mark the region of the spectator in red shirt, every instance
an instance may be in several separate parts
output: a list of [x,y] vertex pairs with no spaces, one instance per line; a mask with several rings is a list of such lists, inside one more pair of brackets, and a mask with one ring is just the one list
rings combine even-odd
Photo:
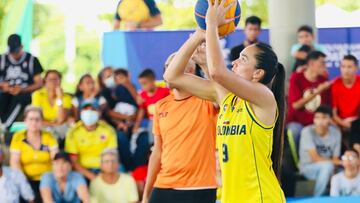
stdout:
[[140,95],[143,101],[141,105],[140,106],[139,112],[136,120],[133,132],[137,132],[144,117],[146,112],[147,116],[149,119],[148,129],[149,133],[149,141],[151,142],[153,141],[152,128],[152,123],[155,106],[156,102],[164,98],[170,94],[170,92],[168,88],[157,87],[155,83],[155,73],[150,69],[146,69],[139,75],[138,79],[140,84],[142,88]]
[[350,129],[352,121],[357,119],[360,108],[360,76],[357,75],[358,71],[358,62],[357,58],[352,55],[345,55],[341,63],[340,72],[341,70],[341,76],[336,79],[333,83],[331,87],[332,103],[334,118],[335,122],[345,131],[347,131]]
[[330,95],[328,89],[331,85],[331,83],[324,76],[327,72],[325,60],[326,56],[325,54],[319,51],[314,51],[308,54],[307,60],[308,66],[303,72],[294,72],[290,77],[288,99],[288,106],[287,127],[292,133],[295,138],[296,145],[298,146],[300,138],[300,133],[302,128],[313,123],[314,111],[322,104],[330,104]]

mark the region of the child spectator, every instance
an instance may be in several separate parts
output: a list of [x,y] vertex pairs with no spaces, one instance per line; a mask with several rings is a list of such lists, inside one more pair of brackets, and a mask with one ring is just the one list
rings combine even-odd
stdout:
[[307,45],[311,47],[314,50],[320,51],[324,53],[326,53],[326,51],[324,47],[316,43],[315,42],[315,38],[312,27],[311,27],[307,25],[302,25],[304,26],[299,27],[297,33],[298,43],[293,45],[291,48],[291,55],[295,57],[296,58],[301,58],[302,53],[298,50],[304,45]]
[[148,130],[150,137],[149,135],[149,140],[152,144],[153,140],[152,129],[153,117],[155,109],[155,103],[163,98],[164,98],[170,94],[170,92],[168,88],[157,87],[155,83],[155,78],[156,80],[155,73],[150,69],[146,69],[142,72],[141,72],[138,78],[140,84],[142,88],[140,95],[143,101],[142,105],[140,105],[140,109],[135,124],[133,132],[137,132],[144,117],[146,112],[147,117],[149,118]]
[[130,78],[129,73],[127,70],[123,69],[118,69],[114,71],[115,83],[116,85],[120,85],[124,86],[128,90],[135,101],[137,101],[138,104],[139,102],[139,96],[136,89],[134,84],[132,84]]
[[116,150],[105,150],[101,156],[101,173],[91,182],[90,186],[91,202],[94,203],[136,203],[139,199],[137,188],[134,180],[131,176],[123,173],[118,173],[119,163],[119,159],[118,154]]
[[86,74],[81,77],[77,86],[75,96],[72,100],[73,110],[73,114],[78,122],[79,118],[80,120],[80,116],[79,113],[81,109],[80,108],[84,102],[93,103],[93,104],[98,106],[102,111],[105,111],[107,102],[106,101],[104,97],[100,95],[96,89],[95,82],[91,75],[90,74]]
[[327,106],[321,106],[315,111],[314,120],[314,124],[306,127],[301,131],[300,150],[300,172],[308,179],[316,181],[314,193],[315,196],[320,196],[325,194],[327,186],[334,171],[335,166],[342,164],[339,158],[341,145],[341,133],[335,126],[331,126],[332,109]]
[[347,150],[341,158],[343,167],[344,167],[344,171],[339,173],[332,177],[331,182],[331,186],[330,195],[333,196],[359,196],[360,194],[360,186],[359,159],[359,155],[356,151],[352,150]]
[[115,80],[114,74],[114,70],[110,67],[106,67],[99,73],[98,77],[100,89],[100,93],[106,100],[108,107],[106,111],[104,116],[105,120],[117,129],[128,132],[129,124],[133,124],[137,107],[136,106],[136,102],[127,88],[122,85],[116,85]]
[[51,161],[52,159],[58,151],[58,145],[56,139],[48,132],[41,130],[42,126],[43,116],[41,108],[30,106],[26,106],[24,113],[24,121],[26,125],[26,129],[19,132],[15,133],[12,139],[10,147],[10,164],[11,168],[21,170],[23,171],[27,178],[35,195],[35,202],[41,202],[41,199],[39,189],[40,179],[43,174],[51,170]]
[[308,64],[306,69],[302,72],[294,72],[290,77],[289,86],[288,105],[287,128],[291,131],[295,138],[296,146],[298,147],[300,136],[301,129],[305,126],[309,125],[313,123],[314,112],[321,104],[325,104],[330,105],[330,96],[329,91],[327,91],[331,84],[323,75],[327,71],[326,68],[325,59],[326,55],[321,52],[315,51],[309,54],[307,60]]
[[295,62],[293,72],[302,72],[306,69],[307,65],[307,60],[308,54],[312,51],[313,51],[311,47],[307,45],[302,45],[298,51],[297,58],[295,58]]
[[[138,132],[136,137],[132,137],[132,131],[137,111],[137,104],[127,88],[123,84],[116,85],[114,73],[113,69],[109,67],[103,69],[99,75],[100,86],[102,87],[102,94],[107,99],[109,106],[107,113],[107,120],[115,126],[117,130],[118,149],[120,156],[121,162],[126,172],[127,171],[133,171],[138,166],[142,166],[144,170],[147,163],[149,146],[148,135],[146,132]],[[131,146],[135,149],[131,150],[130,140],[134,140],[136,144]],[[145,179],[146,171],[145,173],[141,173],[141,179]],[[119,83],[121,80],[118,73],[117,79]]]
[[85,179],[78,173],[72,171],[71,161],[69,155],[63,152],[58,152],[55,156],[53,160],[53,166],[52,171],[44,174],[41,179],[40,186],[40,190],[42,198],[45,203],[55,202],[58,203],[63,202],[80,203],[80,199],[84,203],[90,203],[90,198]]
[[69,127],[67,122],[71,109],[71,96],[63,92],[61,85],[62,74],[56,70],[48,70],[45,75],[44,79],[45,87],[42,88],[33,93],[32,98],[32,105],[36,106],[41,108],[43,112],[44,118],[43,124],[49,132],[50,131],[58,140],[61,148],[63,148],[63,142],[67,131]]

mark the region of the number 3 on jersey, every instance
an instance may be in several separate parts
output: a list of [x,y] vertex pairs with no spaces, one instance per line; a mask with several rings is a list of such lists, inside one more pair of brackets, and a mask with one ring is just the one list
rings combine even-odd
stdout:
[[228,149],[226,144],[223,144],[222,146],[223,162],[227,162],[229,160],[228,153]]

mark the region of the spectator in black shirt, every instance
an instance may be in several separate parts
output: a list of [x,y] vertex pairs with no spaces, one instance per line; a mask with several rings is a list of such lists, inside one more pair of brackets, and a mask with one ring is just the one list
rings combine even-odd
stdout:
[[9,51],[1,55],[0,60],[0,114],[1,122],[5,124],[6,127],[10,127],[20,113],[23,111],[24,107],[31,103],[31,93],[40,88],[42,84],[41,74],[43,69],[38,59],[29,53],[23,51],[23,47],[21,43],[21,37],[16,34],[11,34],[8,39],[8,45]]
[[231,62],[239,58],[240,52],[246,47],[250,45],[258,42],[258,36],[260,35],[261,29],[261,20],[259,17],[255,16],[251,16],[247,18],[245,24],[244,33],[246,38],[244,42],[241,44],[232,48],[230,53],[230,57],[229,58]]

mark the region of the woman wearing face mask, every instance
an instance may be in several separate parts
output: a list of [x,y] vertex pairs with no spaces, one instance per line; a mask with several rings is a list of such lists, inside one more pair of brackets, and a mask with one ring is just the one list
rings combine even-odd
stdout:
[[58,151],[58,145],[56,139],[48,132],[41,130],[43,118],[43,114],[41,109],[37,107],[32,106],[28,106],[25,108],[24,117],[25,115],[24,121],[26,125],[26,129],[19,132],[15,133],[12,139],[10,149],[11,152],[10,157],[10,164],[11,168],[21,170],[26,176],[28,180],[35,195],[35,202],[41,202],[39,190],[40,179],[43,174],[51,170],[51,160],[55,155]]
[[91,75],[90,74],[86,74],[81,77],[77,86],[75,96],[72,100],[73,110],[73,114],[78,121],[80,118],[79,111],[80,113],[80,108],[84,102],[92,102],[98,106],[100,107],[101,111],[105,110],[107,104],[106,99],[102,96],[100,95],[96,89],[95,82]]
[[[125,112],[117,111],[116,108],[117,104],[121,102],[129,104],[135,107],[136,103],[131,94],[124,86],[120,85],[117,86],[115,82],[113,69],[110,67],[106,67],[99,73],[98,77],[100,90],[100,94],[105,98],[108,105],[108,107],[104,116],[105,120],[112,125],[118,129],[125,131],[127,131],[129,126],[128,127],[127,123],[131,123],[135,118],[135,113],[129,114],[123,113]],[[136,107],[135,108],[136,113]]]
[[67,123],[71,108],[71,96],[63,92],[61,85],[61,73],[56,70],[48,70],[45,75],[44,79],[45,87],[42,88],[33,93],[32,98],[32,105],[39,107],[43,110],[44,118],[43,124],[48,131],[52,132],[54,136],[58,139],[60,144],[60,148],[62,148],[64,138],[67,131],[69,127],[68,123]]
[[93,180],[96,176],[96,175],[100,170],[100,164],[101,154],[104,149],[117,149],[117,145],[116,134],[113,128],[109,125],[103,121],[99,120],[100,115],[99,106],[91,102],[84,102],[81,107],[80,119],[68,132],[66,138],[65,147],[65,151],[70,154],[71,159],[74,169],[86,177],[87,180]]
[[[147,163],[148,151],[149,147],[148,140],[148,136],[146,132],[139,132],[138,136],[132,138],[132,129],[134,125],[134,121],[138,112],[136,101],[126,87],[120,84],[115,86],[114,77],[114,70],[110,67],[106,67],[99,73],[98,77],[101,90],[101,95],[105,97],[108,103],[108,107],[104,116],[105,120],[117,129],[118,149],[122,164],[126,171],[130,171],[138,166],[142,166]],[[136,147],[132,153],[130,149],[130,140],[136,140]]]

